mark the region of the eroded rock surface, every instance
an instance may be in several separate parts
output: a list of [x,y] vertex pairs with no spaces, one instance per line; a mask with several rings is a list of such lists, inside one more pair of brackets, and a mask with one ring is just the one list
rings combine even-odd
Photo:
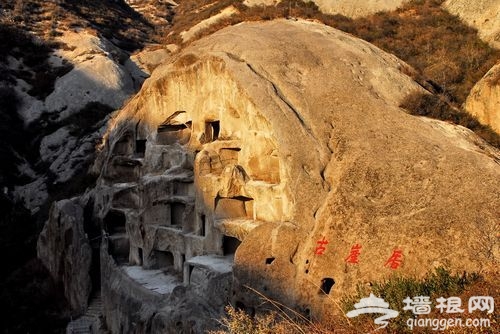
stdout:
[[[110,126],[94,169],[101,172],[97,185],[89,195],[93,198],[93,216],[107,233],[101,256],[101,270],[106,322],[115,331],[142,332],[138,328],[153,328],[157,330],[198,329],[214,314],[221,312],[226,302],[251,311],[259,308],[262,300],[246,286],[316,317],[336,309],[337,298],[355,290],[357,284],[384,279],[396,272],[405,275],[422,275],[442,265],[461,272],[486,270],[500,259],[496,239],[500,200],[500,153],[465,128],[409,115],[397,106],[406,95],[422,88],[408,76],[408,65],[370,44],[324,25],[305,21],[278,20],[264,23],[245,23],[230,27],[192,44],[167,63],[158,67],[137,96],[110,121]],[[353,246],[362,248],[357,264],[346,261]],[[157,288],[157,275],[164,275],[164,286]],[[135,267],[154,271],[138,276]],[[190,307],[197,299],[203,300],[195,310]],[[189,309],[199,313],[197,317],[187,316]]]
[[54,203],[51,209],[49,219],[40,235],[37,248],[38,258],[41,260],[55,280],[63,285],[65,295],[73,311],[77,314],[82,314],[85,310],[87,306],[89,296],[92,288],[91,279],[89,273],[92,260],[92,251],[86,234],[84,228],[83,209],[76,200],[63,200]]
[[481,123],[491,126],[496,132],[500,133],[500,63],[489,70],[486,74],[473,88],[466,101],[465,106],[466,111],[476,116]]
[[124,52],[102,37],[94,36],[88,33],[65,32],[60,41],[67,44],[67,50],[58,50],[56,55],[73,63],[75,67],[68,73],[56,81],[54,92],[46,98],[45,103],[48,112],[58,112],[61,119],[66,117],[78,111],[89,102],[98,102],[116,109],[120,108],[125,100],[134,92],[134,83],[132,77],[122,64],[128,58]]

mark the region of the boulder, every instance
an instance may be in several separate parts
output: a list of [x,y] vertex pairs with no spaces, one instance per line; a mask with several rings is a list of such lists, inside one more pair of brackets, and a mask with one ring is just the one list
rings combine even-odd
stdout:
[[473,87],[465,103],[465,110],[478,118],[481,123],[488,125],[498,133],[500,133],[500,62],[486,73],[484,77]]

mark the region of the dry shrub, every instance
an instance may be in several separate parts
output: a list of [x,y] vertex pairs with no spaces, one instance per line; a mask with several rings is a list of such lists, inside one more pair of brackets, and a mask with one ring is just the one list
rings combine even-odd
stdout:
[[197,56],[191,53],[187,54],[182,56],[182,57],[175,61],[174,66],[177,68],[187,67],[194,64],[195,63],[199,60]]
[[449,122],[463,126],[473,131],[479,136],[496,148],[500,148],[500,135],[493,130],[489,126],[481,124],[474,116],[464,111],[454,107],[443,97],[441,97],[431,94],[418,92],[414,92],[406,97],[399,107],[401,107],[409,111],[409,113],[413,115],[424,116]]
[[467,26],[460,21],[458,17],[452,15],[440,7],[442,1],[434,0],[411,1],[396,11],[375,14],[367,17],[354,20],[344,19],[338,24],[334,21],[328,23],[337,28],[351,33],[376,45],[389,52],[394,54],[414,67],[448,92],[452,102],[459,104],[464,102],[472,87],[494,64],[500,56],[500,52],[491,48],[479,39],[476,30]]

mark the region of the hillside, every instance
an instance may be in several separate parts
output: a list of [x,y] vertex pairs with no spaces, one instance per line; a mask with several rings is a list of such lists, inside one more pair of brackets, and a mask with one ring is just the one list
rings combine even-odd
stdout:
[[498,49],[500,48],[500,3],[495,0],[481,0],[470,2],[471,1],[455,0],[448,0],[443,3],[443,7],[447,9],[451,13],[460,17],[468,24],[476,28],[479,32],[479,36],[494,47]]
[[[109,236],[104,245],[102,293],[106,325],[113,331],[152,328],[150,332],[203,331],[228,302],[247,310],[261,311],[261,299],[246,286],[317,319],[328,318],[338,302],[346,294],[354,292],[357,285],[385,279],[395,272],[381,263],[395,248],[404,252],[404,263],[398,270],[399,274],[421,276],[443,265],[454,271],[490,272],[498,259],[494,235],[500,201],[497,190],[500,185],[499,152],[465,128],[439,121],[409,115],[398,105],[413,92],[425,90],[407,74],[408,65],[370,44],[322,24],[299,20],[277,20],[269,22],[245,23],[223,29],[186,47],[176,57],[157,68],[138,94],[110,121],[103,148],[94,168],[101,172],[96,187],[84,197],[58,203],[58,214],[49,220],[38,245],[39,255],[48,268],[58,268],[53,253],[68,254],[59,272],[75,272],[74,263],[87,261],[73,254],[79,243],[60,244],[57,240],[68,230],[53,232],[58,225],[76,221],[79,230],[102,221]],[[79,285],[89,279],[82,264],[76,274],[62,276],[69,300],[85,299],[67,277],[79,277]],[[355,244],[363,245],[363,260],[351,268],[341,258]],[[329,241],[324,254],[314,255],[318,239]],[[326,280],[335,282],[325,289],[328,299],[317,290]],[[85,220],[82,215],[84,207],[92,211],[92,218]],[[143,304],[143,311],[138,315],[130,305]],[[164,284],[145,278],[162,275]],[[72,240],[83,240],[74,228]]]
[[[287,305],[311,319],[332,318],[350,331],[341,314],[327,313],[355,291],[357,285],[378,287],[394,273],[418,280],[443,267],[453,274],[467,271],[457,285],[485,294],[495,290],[495,268],[498,261],[498,169],[500,138],[498,131],[498,65],[496,1],[366,1],[359,5],[351,1],[149,0],[98,0],[84,1],[0,0],[0,112],[2,116],[0,184],[0,251],[9,255],[0,272],[1,320],[4,332],[62,332],[71,317],[70,328],[105,325],[111,332],[160,333],[215,328],[228,302],[250,314],[262,311],[260,298],[246,286]],[[403,251],[404,265],[395,272],[377,263],[394,249]],[[362,245],[362,262],[352,268],[339,260],[352,245]],[[328,240],[325,256],[312,255],[320,240]],[[452,293],[437,289],[434,294]]]

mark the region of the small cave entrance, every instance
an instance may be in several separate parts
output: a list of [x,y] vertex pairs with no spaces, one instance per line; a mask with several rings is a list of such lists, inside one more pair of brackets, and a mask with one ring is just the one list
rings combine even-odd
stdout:
[[200,214],[199,217],[199,233],[197,233],[201,236],[206,236],[206,215],[204,214]]
[[220,121],[216,120],[212,120],[214,121],[206,121],[205,124],[204,138],[205,138],[204,142],[207,143],[212,142],[218,139],[219,138],[220,130]]
[[215,200],[215,215],[217,219],[238,218],[253,218],[253,200],[254,199],[242,196],[238,196],[236,197],[227,198],[217,197]]
[[328,295],[330,292],[335,283],[334,279],[329,277],[325,277],[327,278],[323,278],[321,282],[321,285],[319,293],[322,294]]
[[158,127],[156,140],[158,145],[171,145],[175,143],[178,143],[182,145],[186,144],[190,141],[191,133],[192,121],[187,121],[189,122],[178,124],[162,124]]
[[92,251],[92,256],[91,265],[89,273],[89,275],[91,279],[92,288],[92,292],[95,292],[100,290],[101,286],[101,282],[100,261],[100,254],[98,248],[97,250],[93,248]]
[[155,250],[154,253],[156,261],[154,268],[155,269],[164,269],[173,268],[174,264],[174,257],[172,253],[168,251],[165,251]]
[[186,205],[184,203],[172,202],[174,203],[170,203],[170,225],[182,227],[184,219],[184,214],[186,209]]
[[138,139],[136,140],[135,151],[135,155],[138,157],[142,158],[145,156],[146,146],[147,140],[143,139]]
[[143,265],[143,249],[139,247],[138,250],[138,265],[141,266]]
[[219,152],[220,161],[224,167],[230,165],[237,165],[238,163],[238,158],[239,152],[242,150],[239,148],[221,148]]
[[109,247],[108,245],[109,254],[112,255],[113,259],[120,265],[129,263],[130,247],[129,239],[124,236],[110,236],[109,241]]
[[120,211],[114,210],[110,210],[105,217],[103,221],[105,229],[110,235],[121,233],[125,233],[126,229],[126,217],[124,213]]
[[234,254],[241,243],[242,242],[238,239],[234,237],[227,236],[223,235],[223,241],[222,245],[223,255],[229,255]]

